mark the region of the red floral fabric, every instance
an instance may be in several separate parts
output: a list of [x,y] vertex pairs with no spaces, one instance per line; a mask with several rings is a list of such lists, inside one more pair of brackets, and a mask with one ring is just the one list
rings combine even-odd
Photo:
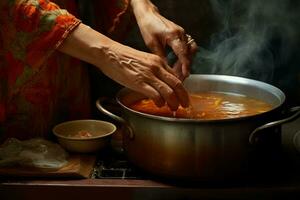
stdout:
[[[57,51],[56,50],[64,40],[81,22],[76,16],[78,16],[75,0],[56,0],[55,3],[47,0],[1,0],[0,3],[0,142],[9,137],[16,137],[20,139],[25,139],[33,137],[48,135],[55,124],[62,121],[73,119],[88,118],[90,113],[89,84],[88,73],[79,60],[72,58]],[[103,1],[103,6],[110,6],[109,17],[111,25],[109,29],[116,26],[118,17],[127,7],[129,1],[110,1]]]

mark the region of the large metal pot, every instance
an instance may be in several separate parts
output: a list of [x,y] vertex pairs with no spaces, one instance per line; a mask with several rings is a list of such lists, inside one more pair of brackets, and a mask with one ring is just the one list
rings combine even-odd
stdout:
[[[255,148],[256,139],[263,138],[267,141],[262,145],[268,145],[267,149],[280,147],[280,124],[294,119],[300,115],[300,111],[299,107],[291,108],[292,111],[288,117],[282,120],[273,121],[278,117],[282,116],[282,108],[285,101],[285,96],[283,92],[277,88],[264,82],[238,77],[219,75],[191,75],[184,83],[187,90],[191,92],[214,91],[229,92],[241,94],[261,100],[273,105],[273,109],[267,112],[253,116],[239,118],[235,119],[213,120],[179,119],[150,115],[135,111],[126,106],[135,101],[144,97],[137,93],[125,88],[119,91],[116,100],[121,107],[123,116],[120,117],[112,113],[103,107],[101,98],[96,102],[97,108],[104,113],[124,124],[128,130],[124,137],[124,146],[129,159],[139,167],[154,174],[160,175],[165,177],[194,179],[199,180],[209,180],[238,177],[246,173],[249,168],[249,162],[253,148]],[[276,127],[270,132],[263,134],[263,130],[272,127]]]

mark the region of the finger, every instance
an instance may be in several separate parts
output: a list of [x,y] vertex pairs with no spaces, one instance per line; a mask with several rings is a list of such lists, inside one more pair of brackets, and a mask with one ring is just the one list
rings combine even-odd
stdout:
[[181,69],[182,79],[183,80],[186,78],[190,75],[190,67],[191,61],[189,60],[184,64],[180,62],[182,61],[178,60],[181,65]]
[[[178,71],[174,69],[174,65],[173,68],[170,67],[167,62],[164,62],[162,67],[168,72],[174,76],[181,80],[180,78],[182,75],[181,76],[182,72],[181,74],[181,69],[177,72]],[[177,62],[176,60],[176,62],[175,65]],[[180,65],[181,67],[181,62]]]
[[172,69],[174,73],[175,73],[177,78],[182,81],[187,78],[190,74],[190,64],[185,66],[179,61],[181,60],[177,60],[173,66]]
[[178,72],[180,67],[181,71],[182,78],[179,80],[183,80],[182,81],[189,76],[191,68],[190,70],[190,68],[193,58],[198,49],[198,47],[195,41],[188,34],[189,38],[189,39],[187,43],[189,47],[188,50],[188,56],[187,54],[188,60],[188,65],[185,65],[180,63],[180,61],[179,59],[177,64],[176,62],[174,66],[176,68],[178,68],[177,71]]
[[179,102],[177,98],[177,96],[173,90],[169,85],[155,77],[150,80],[149,80],[148,84],[155,88],[157,90],[167,103],[171,110],[175,111],[177,110],[180,103]]
[[188,107],[189,105],[189,98],[188,93],[184,87],[181,81],[170,73],[169,73],[161,68],[158,73],[157,75],[159,79],[166,83],[170,87],[172,88],[176,95],[176,99],[180,100],[179,101],[179,104],[183,106],[184,107]]
[[155,104],[159,107],[161,107],[165,105],[165,101],[161,95],[159,91],[156,91],[158,90],[152,87],[152,86],[145,83],[140,87],[139,88],[137,91],[143,94],[154,101]]
[[183,76],[182,68],[182,65],[180,61],[178,59],[173,66],[173,68],[172,68],[175,73],[177,78],[182,81],[186,78]]
[[167,61],[166,58],[165,48],[164,45],[158,42],[157,41],[159,40],[156,40],[156,42],[154,42],[150,45],[148,45],[150,49],[152,52],[153,53],[164,59],[166,61]]
[[176,77],[181,81],[183,81],[186,77],[183,76],[182,69],[182,65],[180,61],[178,59],[173,66],[172,68],[170,67],[169,66],[166,62],[165,65],[164,69],[171,74]]
[[194,55],[195,55],[196,51],[197,53],[198,47],[198,46],[196,42],[195,41],[193,42],[189,45],[189,55],[193,55],[191,57]]
[[186,43],[186,39],[182,38],[178,38],[176,39],[170,40],[169,39],[168,44],[172,49],[180,61],[184,66],[188,66],[189,62],[188,54],[188,50],[189,46]]

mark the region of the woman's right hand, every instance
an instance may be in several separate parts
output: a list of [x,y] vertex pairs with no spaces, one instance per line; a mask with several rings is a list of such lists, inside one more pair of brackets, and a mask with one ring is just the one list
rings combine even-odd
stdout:
[[175,73],[168,65],[165,60],[154,54],[143,52],[121,44],[112,40],[100,33],[81,23],[66,39],[58,49],[62,52],[97,66],[103,73],[115,81],[131,89],[141,93],[150,98],[159,106],[163,106],[166,102],[172,110],[177,110],[179,105],[185,107],[189,106],[189,101],[188,94],[180,80],[176,77]]
[[178,106],[181,105],[185,107],[189,106],[189,100],[188,95],[181,81],[176,76],[174,72],[162,58],[156,55],[140,51],[121,44],[114,41],[105,51],[104,63],[99,64],[102,72],[117,82],[131,89],[141,93],[150,98],[159,106],[163,106],[166,102],[172,110],[177,110]]

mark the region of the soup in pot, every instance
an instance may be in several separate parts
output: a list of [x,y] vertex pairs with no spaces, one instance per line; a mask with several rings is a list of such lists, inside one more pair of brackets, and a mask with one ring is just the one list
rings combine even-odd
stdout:
[[201,93],[194,93],[190,94],[190,107],[184,108],[180,106],[177,111],[172,112],[167,105],[160,107],[156,106],[153,100],[149,99],[143,99],[132,104],[128,106],[134,110],[141,112],[158,116],[195,119],[211,120],[216,119],[220,119],[237,118],[247,116],[255,115],[261,113],[266,112],[272,109],[271,105],[263,101],[252,98],[246,96],[229,93],[205,92]]

